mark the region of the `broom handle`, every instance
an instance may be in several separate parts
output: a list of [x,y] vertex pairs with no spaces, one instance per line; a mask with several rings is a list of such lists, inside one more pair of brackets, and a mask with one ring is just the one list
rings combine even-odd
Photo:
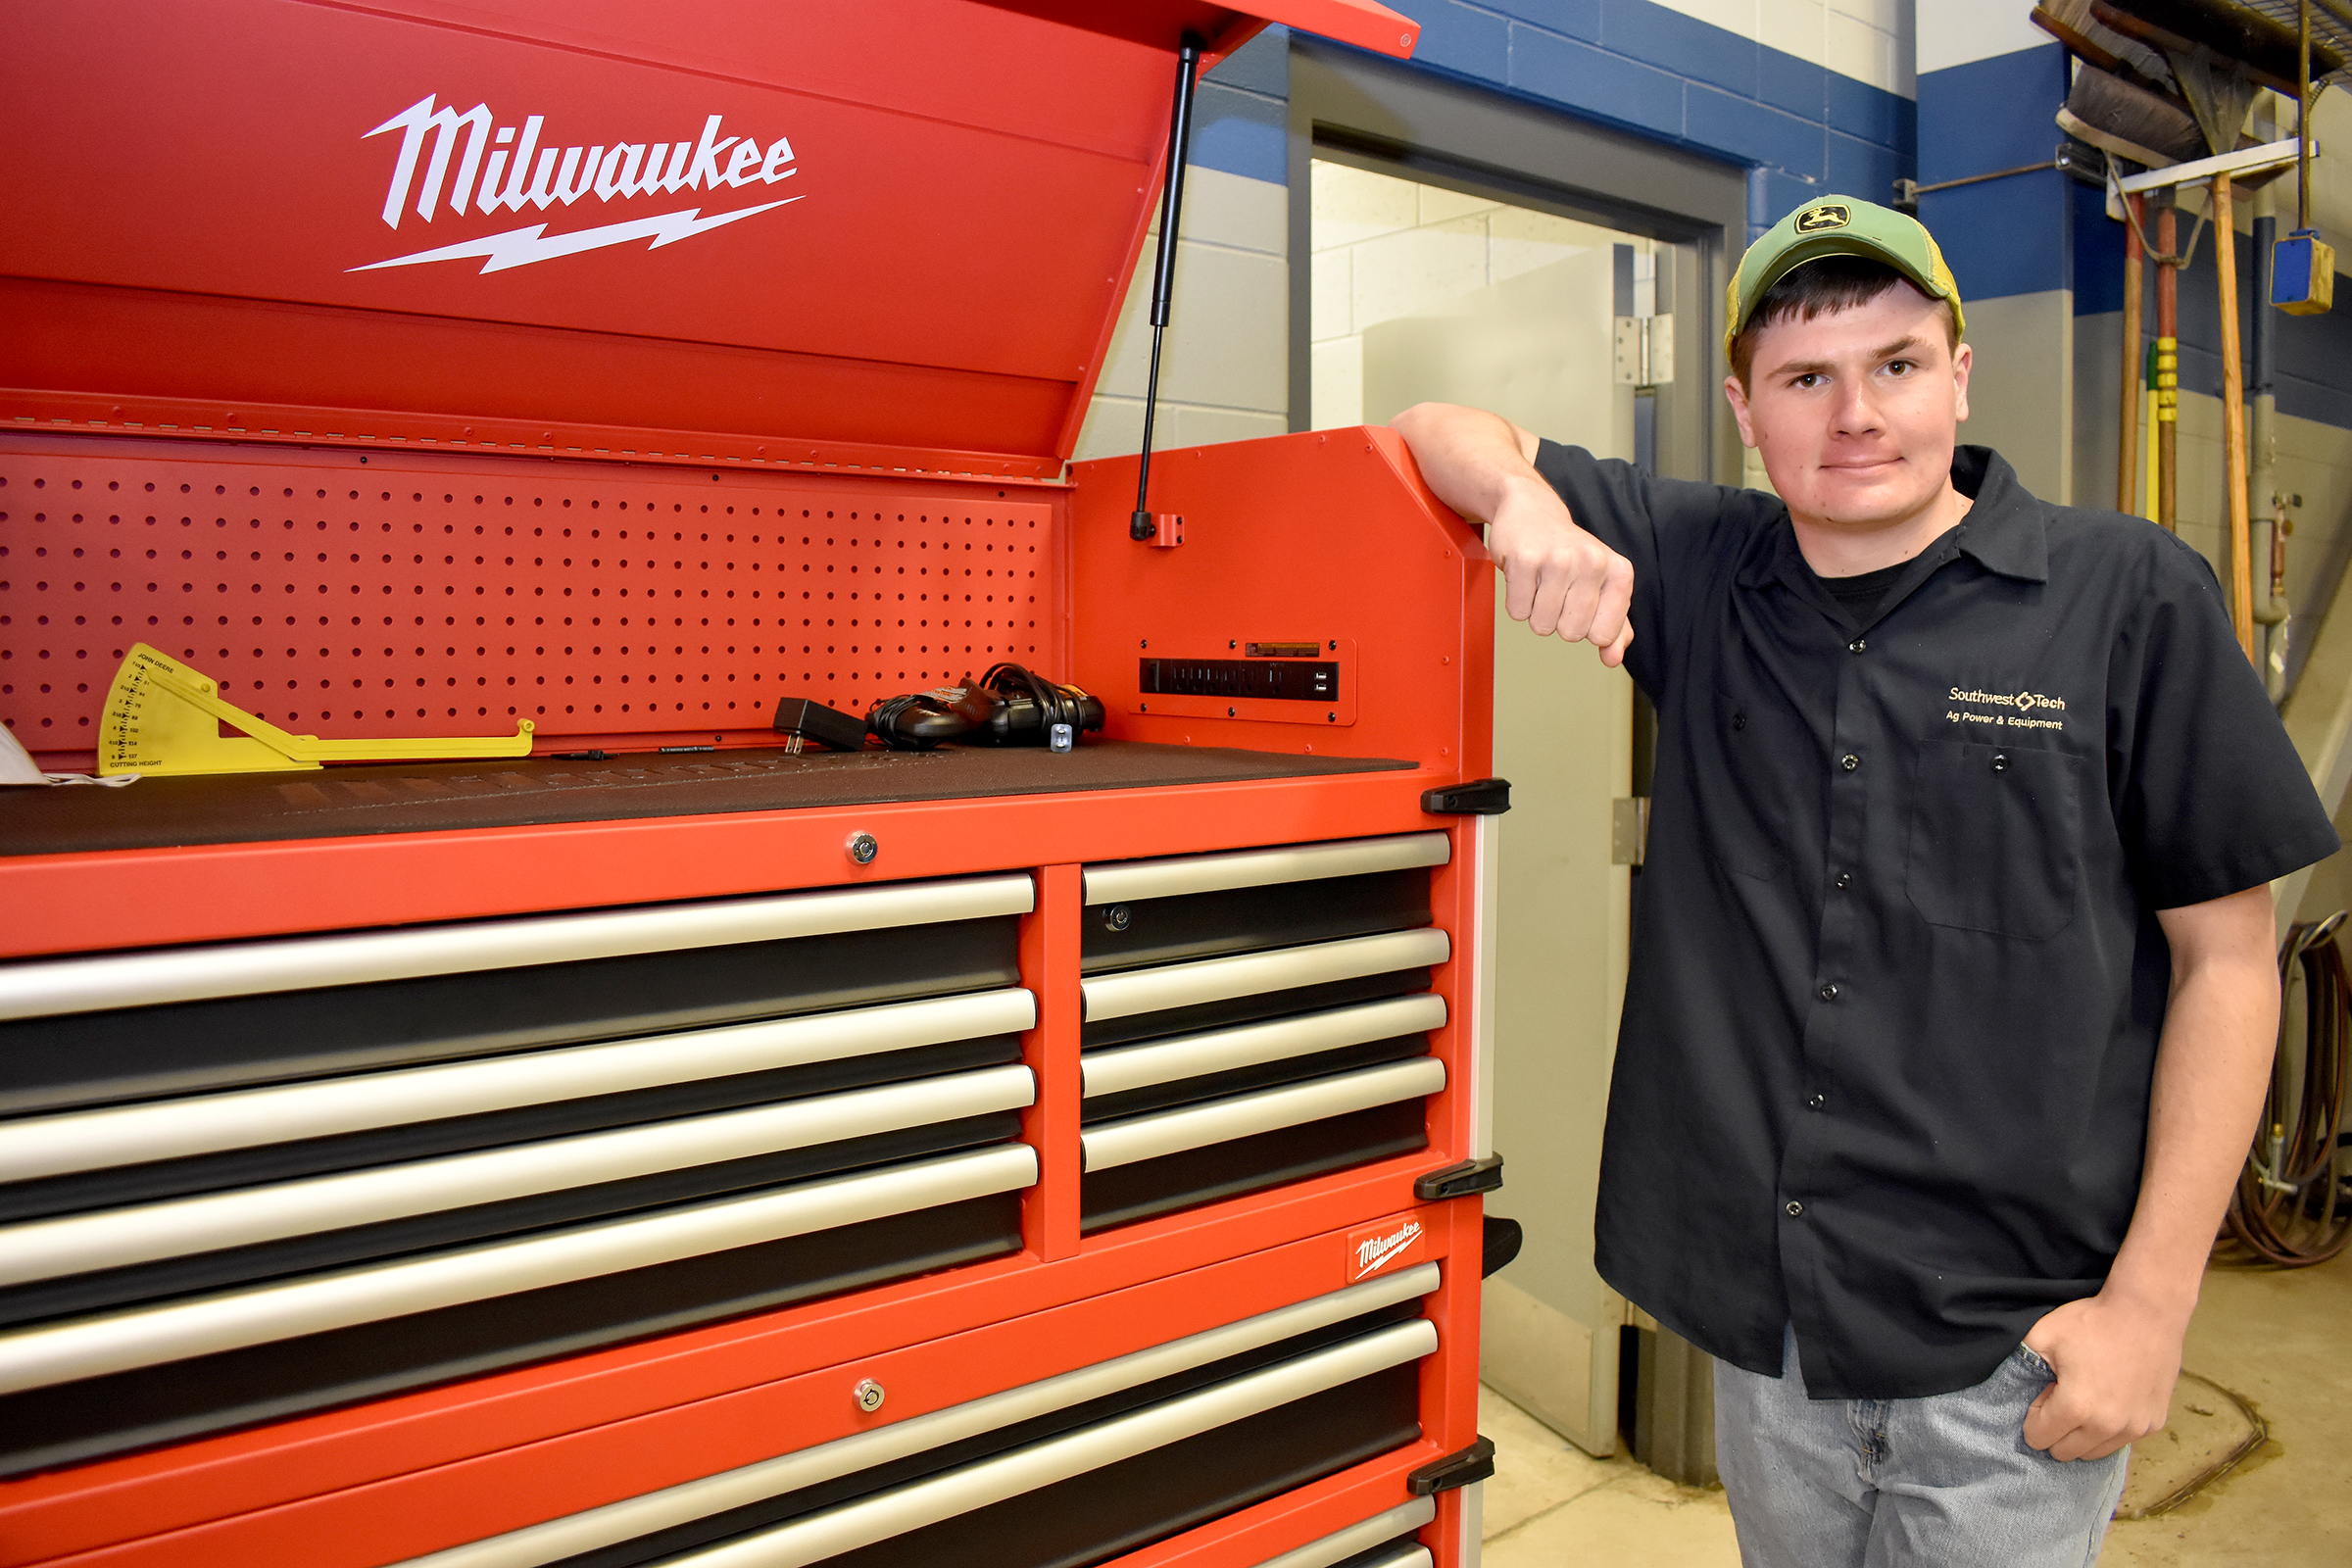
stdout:
[[2231,181],[2226,173],[2211,181],[2212,219],[2216,230],[2223,367],[2230,608],[2232,626],[2250,662],[2254,662],[2251,589],[2250,524],[2247,489],[2248,455],[2245,431]]
[[[2177,378],[2178,292],[2179,269],[2162,263],[2156,268],[2158,359],[2158,383],[2156,436],[2158,462],[2156,518],[2165,528],[2177,531],[2177,380],[2168,384],[2168,376]],[[2158,209],[2156,243],[2162,256],[2173,256],[2177,247],[2177,210],[2168,193]]]
[[[2141,392],[2143,261],[2136,221],[2127,223],[2124,288],[2123,360],[2123,393],[2116,510],[2129,514],[2137,514],[2138,449],[2138,416]],[[2136,207],[2140,198],[2134,195],[2122,198]]]

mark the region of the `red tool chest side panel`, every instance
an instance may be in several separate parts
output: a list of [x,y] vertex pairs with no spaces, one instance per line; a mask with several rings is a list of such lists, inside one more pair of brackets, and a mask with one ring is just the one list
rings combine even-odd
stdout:
[[[1105,701],[1108,735],[1137,740],[1348,756],[1405,758],[1472,779],[1491,769],[1489,710],[1494,574],[1479,532],[1429,494],[1395,431],[1353,428],[1156,454],[1151,476],[1152,510],[1184,517],[1184,543],[1161,549],[1127,538],[1138,461],[1127,457],[1078,465],[1072,525],[1072,593],[1077,604],[1123,606],[1122,613],[1085,616],[1073,648],[1079,681]],[[1285,649],[1266,658],[1334,661],[1342,690],[1336,703],[1160,696],[1140,689],[1144,662],[1251,661],[1251,643]]]

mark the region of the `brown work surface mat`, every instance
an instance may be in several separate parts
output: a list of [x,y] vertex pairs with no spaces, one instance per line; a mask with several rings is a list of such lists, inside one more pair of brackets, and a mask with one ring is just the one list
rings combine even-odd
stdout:
[[1031,794],[1142,788],[1410,769],[1414,763],[1100,740],[1063,756],[1037,749],[951,748],[929,753],[790,754],[778,748],[685,754],[614,754],[609,760],[565,760],[551,757],[484,761],[347,765],[313,772],[144,778],[123,788],[20,788],[0,790],[0,855],[53,854],[322,838]]

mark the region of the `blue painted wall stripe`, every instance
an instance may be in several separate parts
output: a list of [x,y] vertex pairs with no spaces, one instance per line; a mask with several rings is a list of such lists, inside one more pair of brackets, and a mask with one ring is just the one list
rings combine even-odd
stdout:
[[1927,74],[1918,78],[1919,180],[1932,183],[2051,160],[2062,135],[2053,119],[2068,93],[2069,71],[2065,49],[2055,43]]
[[[2060,135],[2052,117],[2066,96],[2069,69],[2064,49],[2054,43],[1924,74],[1918,79],[1918,179],[1929,184],[2052,161]],[[2070,179],[2053,171],[2008,177],[1922,196],[1920,218],[1936,236],[1965,300],[2035,293],[2074,286],[2071,240],[2077,223]]]
[[1912,101],[1648,0],[1390,0],[1423,26],[1415,65],[1761,172],[1755,185],[1765,225],[1805,202],[1835,191],[1886,202],[1895,178],[1910,173],[1916,161],[1917,118]]
[[1288,178],[1289,30],[1270,26],[1203,76],[1196,92],[1194,129],[1187,165],[1284,185]]

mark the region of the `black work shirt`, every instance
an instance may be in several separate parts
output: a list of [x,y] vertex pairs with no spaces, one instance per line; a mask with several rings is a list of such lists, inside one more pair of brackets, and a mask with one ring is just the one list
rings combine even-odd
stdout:
[[1975,503],[1962,522],[1902,567],[1868,615],[1850,613],[1804,562],[1783,503],[1767,494],[1645,477],[1629,466],[1545,442],[1536,463],[1579,522],[1634,564],[1630,670],[1654,702],[1660,721],[1647,854],[1634,889],[1632,965],[1608,1109],[1596,1228],[1596,1266],[1611,1285],[1709,1353],[1758,1373],[1778,1373],[1784,1324],[1792,1322],[1815,1397],[1919,1397],[1982,1382],[2048,1308],[2097,1292],[2125,1236],[2136,1195],[2171,956],[2154,913],[2250,888],[2328,855],[2338,840],[2230,625],[2208,564],[2170,533],[2135,518],[2040,503],[1989,450],[1960,448],[1953,480]]

